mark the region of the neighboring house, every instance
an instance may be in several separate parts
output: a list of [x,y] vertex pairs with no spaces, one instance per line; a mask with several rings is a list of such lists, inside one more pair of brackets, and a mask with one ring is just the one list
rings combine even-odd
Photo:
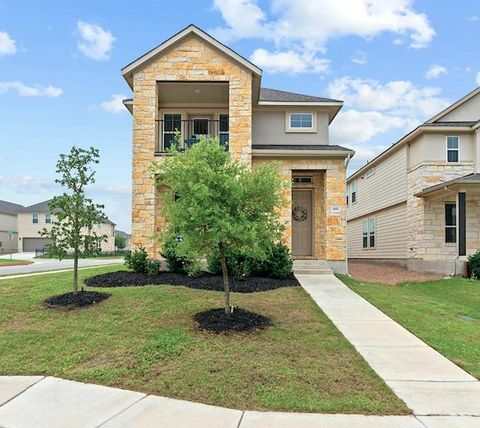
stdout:
[[394,261],[414,270],[456,275],[464,273],[466,257],[480,248],[480,87],[473,91],[411,132],[348,178],[348,206],[347,210],[348,230],[348,259],[370,259]]
[[11,253],[16,252],[18,244],[17,243],[18,239],[17,226],[17,212],[24,207],[21,205],[1,200],[0,201],[0,254]]
[[[56,217],[49,212],[48,201],[49,200],[23,208],[17,212],[18,252],[32,252],[38,249],[42,249],[46,247],[50,241],[49,239],[41,236],[39,232],[45,228],[49,230],[55,218]],[[95,226],[95,233],[98,235],[107,235],[107,241],[101,243],[101,251],[115,251],[114,239],[115,233],[115,224],[108,219],[102,223]]]
[[269,89],[261,88],[262,70],[194,25],[191,25],[123,68],[122,73],[133,92],[134,98],[123,101],[133,116],[133,185],[132,246],[143,245],[151,256],[158,257],[160,249],[152,237],[162,230],[164,222],[160,214],[160,202],[153,178],[147,169],[152,161],[162,159],[171,145],[176,129],[181,133],[182,144],[186,149],[204,135],[217,137],[233,157],[253,167],[261,163],[276,160],[281,162],[283,174],[292,184],[287,193],[289,204],[280,215],[287,227],[285,239],[295,258],[326,260],[337,272],[345,272],[346,234],[345,211],[345,171],[348,160],[354,152],[346,148],[329,144],[329,126],[342,106],[342,101]]
[[131,234],[129,234],[123,231],[117,230],[116,229],[115,235],[122,236],[120,237],[124,238],[126,246],[125,246],[124,250],[131,250]]

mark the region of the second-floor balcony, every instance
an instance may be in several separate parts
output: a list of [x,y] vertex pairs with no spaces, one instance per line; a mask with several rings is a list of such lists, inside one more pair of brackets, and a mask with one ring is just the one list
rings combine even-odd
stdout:
[[193,116],[188,119],[182,119],[182,114],[164,114],[162,119],[157,120],[157,134],[158,136],[156,148],[156,153],[168,152],[176,142],[175,138],[177,134],[180,135],[179,149],[184,150],[191,147],[203,137],[213,137],[218,139],[220,143],[228,150],[229,134],[229,119],[228,114],[219,114],[217,119],[213,119],[212,116],[204,115]]

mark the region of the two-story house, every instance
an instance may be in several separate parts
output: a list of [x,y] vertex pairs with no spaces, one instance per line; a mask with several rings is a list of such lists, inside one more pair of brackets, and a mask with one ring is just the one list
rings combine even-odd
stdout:
[[0,200],[0,254],[13,253],[17,251],[18,232],[17,231],[17,212],[25,207],[21,205],[2,200]]
[[181,133],[183,147],[187,149],[203,135],[217,137],[234,158],[244,162],[253,168],[260,163],[276,160],[281,162],[283,174],[292,184],[288,191],[288,206],[280,213],[287,228],[285,239],[295,258],[325,260],[335,271],[344,272],[346,248],[345,191],[345,168],[354,151],[338,146],[329,144],[329,126],[342,106],[341,101],[313,96],[303,95],[261,87],[262,70],[194,25],[190,25],[122,69],[122,73],[133,93],[133,98],[123,101],[133,117],[133,165],[132,246],[144,245],[151,257],[159,257],[159,243],[154,238],[163,227],[159,196],[148,168],[152,161],[164,157],[177,131]]
[[413,270],[432,272],[448,275],[464,275],[467,256],[480,249],[480,88],[477,88],[408,134],[349,177],[347,201],[348,258],[390,261],[402,264]]

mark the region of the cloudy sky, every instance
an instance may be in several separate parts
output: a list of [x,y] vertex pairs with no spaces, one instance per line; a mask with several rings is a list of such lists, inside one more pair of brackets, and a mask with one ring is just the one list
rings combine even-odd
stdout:
[[350,165],[353,171],[423,121],[480,84],[480,1],[474,0],[441,1],[435,0],[197,0],[168,2],[159,0],[85,0],[81,1],[37,0],[0,0],[0,198],[24,204],[32,204],[49,198],[55,193],[54,168],[59,153],[67,152],[72,145],[98,147],[101,152],[101,162],[92,195],[97,201],[105,204],[107,214],[123,230],[130,231],[130,205],[131,117],[121,104],[121,100],[132,95],[120,72],[121,68],[190,23],[195,23],[264,69],[263,86],[297,92],[343,99],[345,105],[331,127],[331,142],[354,148],[358,153]]

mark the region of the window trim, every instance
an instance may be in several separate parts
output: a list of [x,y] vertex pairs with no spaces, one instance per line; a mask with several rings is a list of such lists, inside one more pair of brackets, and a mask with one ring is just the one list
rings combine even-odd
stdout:
[[[218,112],[218,118],[217,116],[218,122],[218,139],[221,144],[221,135],[227,135],[227,145],[228,145],[230,137],[230,116],[228,112]],[[221,131],[221,116],[227,116],[228,130],[226,131]]]
[[[358,192],[357,179],[353,179],[349,184],[349,186],[347,190],[349,204],[347,205],[353,205],[357,203],[358,199]],[[353,188],[354,186],[355,190],[353,192]],[[355,193],[355,199],[353,196]]]
[[[444,204],[444,243],[447,244],[457,244],[458,240],[458,221],[457,219],[458,215],[458,211],[457,202],[445,201]],[[455,224],[453,225],[447,225],[447,206],[452,204],[455,208]],[[455,232],[455,240],[453,241],[448,241],[447,238],[447,229],[453,229]]]
[[39,214],[37,213],[32,213],[32,224],[39,224]]
[[[168,149],[165,148],[165,116],[168,115],[180,115],[180,134],[182,141],[184,138],[185,133],[184,124],[184,113],[181,111],[174,111],[166,110],[160,112],[161,119],[163,124],[161,138],[160,152],[164,152]],[[173,133],[169,131],[166,133],[170,135],[174,135],[175,131]]]
[[50,224],[52,223],[51,214],[52,213],[46,213],[45,216],[45,222],[46,224]]
[[[459,135],[446,135],[445,138],[446,159],[447,164],[456,164],[460,163],[460,153],[461,139]],[[449,149],[448,146],[448,138],[457,138],[458,142],[458,145],[456,149]],[[448,159],[448,155],[449,151],[456,151],[458,160],[456,161],[449,161]]]
[[[372,250],[376,249],[377,241],[377,220],[375,216],[373,217],[369,217],[362,221],[362,250]],[[372,236],[374,241],[374,245],[371,245],[371,240]],[[373,230],[370,229],[371,222],[373,222]],[[365,223],[366,225],[366,233],[365,230]],[[365,238],[366,240],[366,247],[365,244]]]
[[[317,118],[318,112],[310,111],[287,111],[285,116],[286,124],[285,122],[286,129],[285,127],[285,132],[290,133],[317,133]],[[307,114],[311,115],[312,119],[312,126],[309,128],[301,128],[291,127],[291,114]]]

